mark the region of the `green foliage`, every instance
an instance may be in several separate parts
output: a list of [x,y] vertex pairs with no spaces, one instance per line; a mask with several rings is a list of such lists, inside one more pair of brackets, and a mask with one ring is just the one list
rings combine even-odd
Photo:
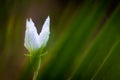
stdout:
[[119,62],[119,56],[120,48],[119,50],[120,42],[120,31],[119,25],[120,27],[119,21],[120,15],[120,6],[117,7],[109,18],[101,25],[101,23],[104,17],[105,17],[106,11],[108,7],[109,3],[104,1],[101,1],[97,6],[95,1],[95,3],[88,3],[84,5],[82,9],[78,9],[77,14],[74,18],[72,23],[70,23],[68,31],[67,31],[62,34],[66,34],[62,37],[62,39],[58,41],[58,45],[55,46],[47,58],[48,58],[44,63],[43,67],[39,75],[39,79],[42,80],[89,80],[118,80],[120,79],[119,76],[120,69],[119,68],[120,63]]

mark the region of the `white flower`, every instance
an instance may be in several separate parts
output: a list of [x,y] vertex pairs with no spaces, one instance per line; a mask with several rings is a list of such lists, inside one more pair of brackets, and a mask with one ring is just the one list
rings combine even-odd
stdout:
[[25,48],[27,48],[29,52],[33,52],[40,49],[40,48],[44,48],[46,45],[48,41],[50,32],[50,20],[49,16],[48,16],[44,23],[41,31],[39,35],[37,32],[37,30],[31,18],[29,21],[27,18],[26,22],[26,26],[25,37],[24,44]]

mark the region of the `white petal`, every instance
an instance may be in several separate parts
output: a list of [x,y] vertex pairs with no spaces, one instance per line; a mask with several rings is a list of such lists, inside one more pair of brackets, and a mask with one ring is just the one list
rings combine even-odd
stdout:
[[51,32],[49,31],[50,23],[50,17],[48,16],[44,23],[42,28],[41,33],[44,32]]
[[24,46],[29,50],[27,51],[33,51],[38,49],[39,48],[38,39],[38,35],[36,27],[35,27],[33,22],[30,18],[30,21],[26,20],[26,25],[25,38]]
[[39,35],[39,46],[44,48],[46,45],[48,41],[50,32],[50,17],[48,16],[44,23],[40,34]]

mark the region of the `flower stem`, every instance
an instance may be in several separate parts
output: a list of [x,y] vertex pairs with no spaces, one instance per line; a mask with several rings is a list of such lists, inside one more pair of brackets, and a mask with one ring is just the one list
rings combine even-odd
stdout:
[[33,80],[37,80],[38,73],[40,68],[41,62],[41,57],[36,57],[34,58],[35,62],[34,60],[34,66],[33,67],[34,73]]
[[33,80],[36,80],[37,79],[38,71],[35,71],[34,73]]

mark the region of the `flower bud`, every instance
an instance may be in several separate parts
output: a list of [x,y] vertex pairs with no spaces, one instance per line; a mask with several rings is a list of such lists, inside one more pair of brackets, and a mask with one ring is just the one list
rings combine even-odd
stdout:
[[41,49],[39,48],[44,48],[46,45],[48,41],[50,32],[50,20],[49,16],[48,16],[44,23],[41,31],[39,35],[37,32],[37,30],[31,18],[29,21],[27,18],[26,22],[26,26],[25,37],[24,43],[25,49],[26,47],[29,52],[36,52],[34,51]]

